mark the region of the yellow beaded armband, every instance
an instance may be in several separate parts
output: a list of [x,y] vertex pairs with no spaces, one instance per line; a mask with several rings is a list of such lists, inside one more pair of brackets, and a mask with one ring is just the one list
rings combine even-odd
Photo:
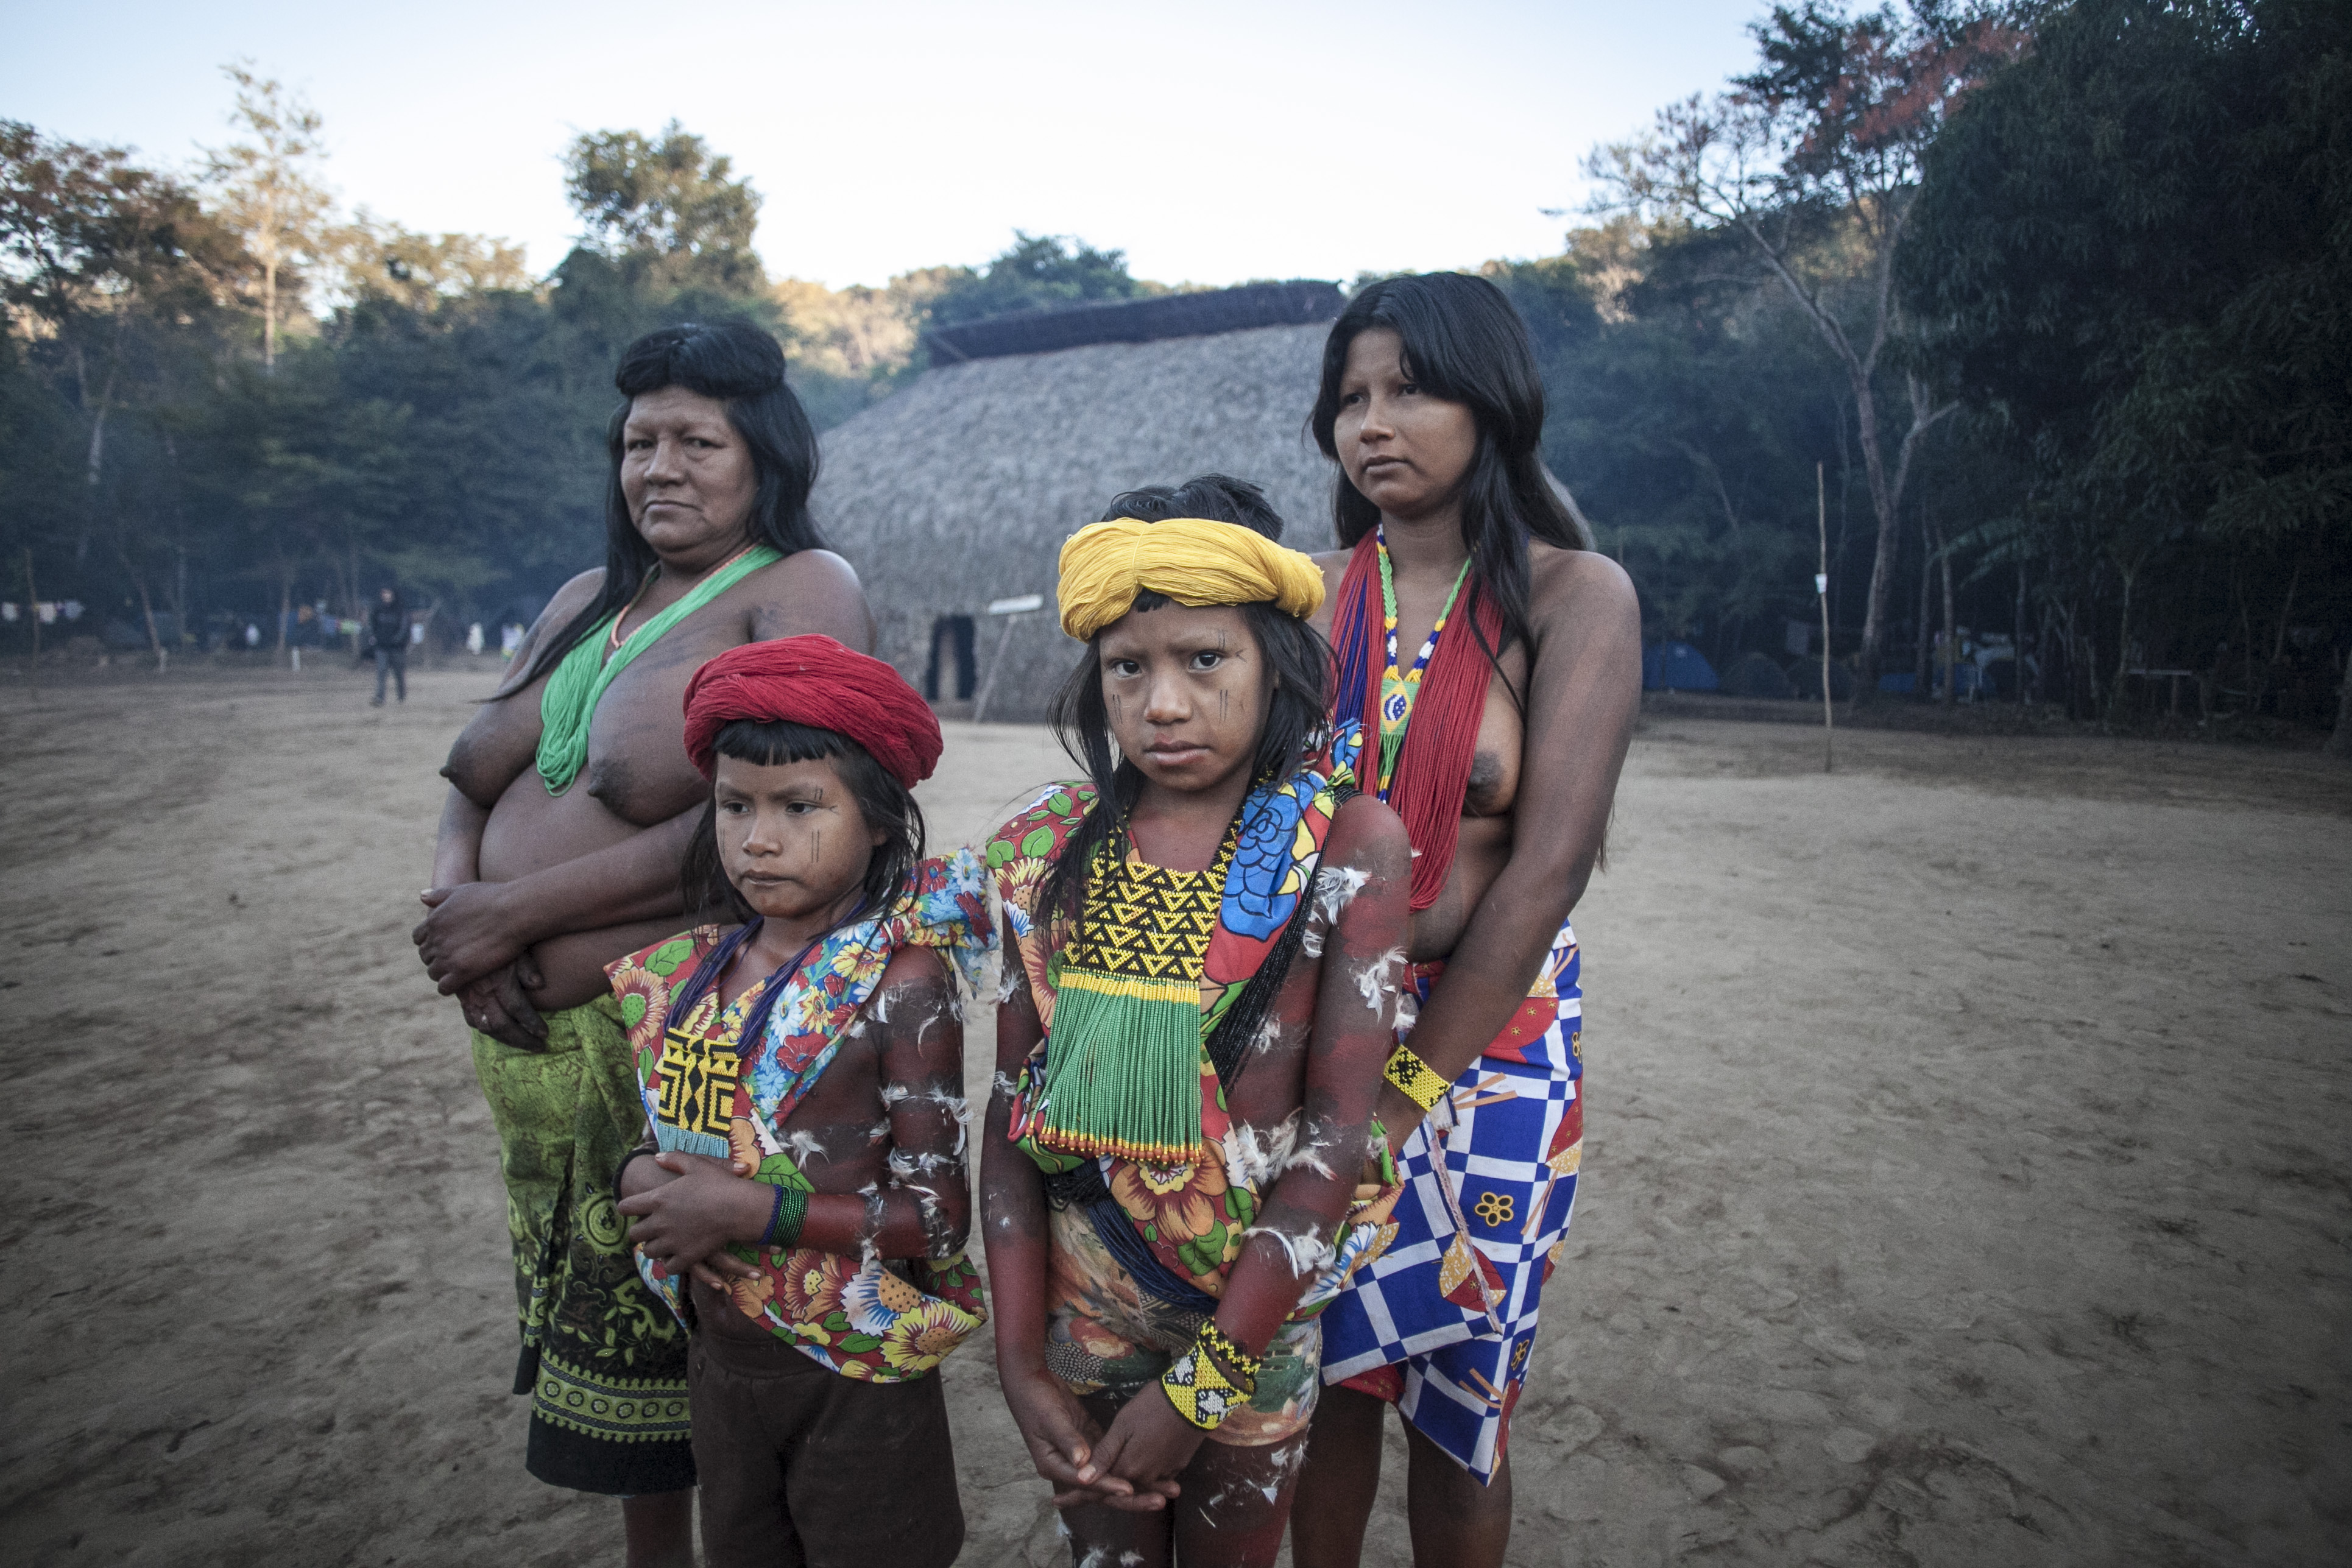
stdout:
[[1220,1363],[1244,1398],[1254,1396],[1263,1363],[1262,1358],[1252,1356],[1212,1320],[1203,1322],[1197,1334],[1193,1349],[1195,1354],[1212,1357]]
[[1432,1110],[1448,1091],[1449,1084],[1406,1046],[1400,1045],[1388,1059],[1383,1069],[1383,1079],[1426,1111]]
[[1213,1431],[1236,1406],[1246,1403],[1247,1396],[1222,1373],[1213,1358],[1196,1350],[1187,1350],[1161,1377],[1162,1387],[1179,1414],[1189,1423],[1204,1431]]

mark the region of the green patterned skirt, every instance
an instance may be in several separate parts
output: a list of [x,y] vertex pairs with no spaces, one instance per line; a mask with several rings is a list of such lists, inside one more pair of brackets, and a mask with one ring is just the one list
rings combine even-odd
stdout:
[[645,1115],[616,1005],[609,996],[549,1016],[546,1048],[519,1051],[476,1031],[471,1038],[478,1073],[499,1134],[522,1341],[515,1392],[533,1399],[526,1468],[545,1482],[593,1493],[630,1495],[676,1490],[694,1485],[687,1394],[687,1331],[637,1276],[612,1188],[621,1156],[642,1138]]

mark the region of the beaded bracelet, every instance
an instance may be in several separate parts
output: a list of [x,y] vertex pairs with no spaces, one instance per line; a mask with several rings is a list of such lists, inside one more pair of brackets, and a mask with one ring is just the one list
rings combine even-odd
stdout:
[[1263,1364],[1262,1358],[1251,1355],[1212,1319],[1203,1322],[1197,1334],[1193,1349],[1195,1353],[1212,1356],[1218,1362],[1244,1397],[1254,1396]]
[[809,1194],[802,1189],[778,1184],[775,1188],[770,1220],[759,1245],[772,1248],[789,1247],[798,1240],[804,1223],[809,1205]]
[[1450,1085],[1406,1046],[1400,1045],[1383,1067],[1383,1079],[1416,1103],[1425,1111],[1431,1110],[1447,1092]]
[[630,1164],[638,1158],[656,1156],[661,1151],[657,1147],[648,1144],[633,1148],[625,1154],[615,1170],[613,1181],[614,1196],[617,1202],[627,1195],[622,1191],[622,1180]]
[[1196,1346],[1181,1355],[1160,1380],[1168,1397],[1183,1420],[1204,1431],[1213,1431],[1235,1407],[1247,1403],[1248,1395],[1223,1373],[1213,1359]]

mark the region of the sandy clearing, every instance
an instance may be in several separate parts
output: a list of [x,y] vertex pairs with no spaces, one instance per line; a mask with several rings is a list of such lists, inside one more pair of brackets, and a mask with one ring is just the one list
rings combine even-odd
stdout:
[[[2278,753],[2084,740],[1842,733],[1838,774],[1818,774],[1818,736],[1793,727],[1664,720],[1645,727],[1628,769],[1607,872],[1584,904],[1591,1120],[1583,1199],[1517,1429],[1517,1563],[2322,1563],[2352,1552],[2352,1259],[2346,1060],[2352,1040],[2352,771]],[[37,1159],[1,1226],[11,1420],[0,1441],[0,1553],[21,1563],[617,1563],[611,1505],[551,1491],[521,1474],[509,1285],[491,1134],[451,1006],[430,994],[405,939],[438,805],[434,766],[487,672],[422,673],[407,707],[372,711],[358,677],[176,679],[0,696],[7,789],[0,792],[11,1134]],[[949,1367],[974,1565],[1064,1560],[977,1343]],[[943,775],[924,792],[937,839],[956,842],[1064,763],[1037,731],[952,726]],[[1379,1563],[1403,1563],[1400,1488],[1389,1488]],[[986,1007],[968,1036],[972,1079],[986,1078]]]

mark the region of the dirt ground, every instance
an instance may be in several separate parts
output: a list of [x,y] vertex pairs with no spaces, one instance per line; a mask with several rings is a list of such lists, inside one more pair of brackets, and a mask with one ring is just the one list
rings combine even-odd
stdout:
[[[1651,719],[1629,762],[1607,868],[1577,915],[1586,951],[1589,1137],[1582,1198],[1516,1429],[1516,1563],[2319,1564],[2352,1557],[2352,770],[2287,753],[2091,740],[1853,733],[1824,778],[1817,733],[1789,726]],[[359,677],[174,675],[0,696],[0,877],[9,1130],[26,1180],[0,1218],[8,1419],[0,1436],[0,1558],[13,1563],[618,1563],[614,1506],[544,1489],[520,1469],[525,1405],[508,1394],[516,1339],[493,1138],[453,1005],[432,995],[407,941],[438,806],[437,761],[489,672],[422,673],[405,707],[369,710]],[[998,1397],[984,1335],[947,1367],[975,1566],[1067,1561]],[[1037,731],[957,726],[927,802],[938,843],[963,840],[1058,762]],[[1406,1562],[1396,1440],[1370,1562]],[[968,1034],[975,1079],[990,1049],[984,1007]]]

